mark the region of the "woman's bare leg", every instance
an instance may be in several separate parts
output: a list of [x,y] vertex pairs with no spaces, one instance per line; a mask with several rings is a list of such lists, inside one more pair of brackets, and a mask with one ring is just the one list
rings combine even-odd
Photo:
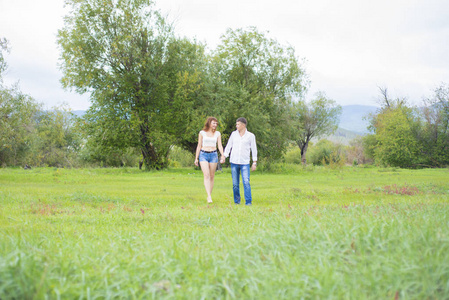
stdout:
[[210,175],[210,170],[209,163],[205,161],[201,161],[200,164],[203,173],[204,179],[204,184],[207,194],[207,199],[208,203],[212,203],[211,194]]
[[209,166],[210,182],[210,192],[211,194],[214,186],[214,177],[217,166],[217,163],[210,163]]

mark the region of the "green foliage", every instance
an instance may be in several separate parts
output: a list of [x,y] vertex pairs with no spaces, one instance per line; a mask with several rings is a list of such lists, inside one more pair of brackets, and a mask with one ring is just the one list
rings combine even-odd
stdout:
[[182,167],[193,167],[194,165],[195,156],[190,152],[179,147],[175,146],[174,146],[170,149],[169,158],[170,162],[170,166],[175,168]]
[[325,139],[320,140],[309,149],[307,157],[307,161],[315,165],[328,165],[332,167],[337,167],[337,166],[341,167],[345,162],[345,153],[344,149],[342,145],[337,144]]
[[435,91],[433,97],[425,99],[425,106],[421,110],[423,120],[422,131],[418,138],[422,146],[422,152],[424,164],[440,167],[449,165],[449,85],[441,84]]
[[375,114],[371,115],[370,120],[370,129],[375,134],[365,137],[364,141],[368,155],[373,156],[378,164],[395,166],[400,167],[440,167],[449,165],[449,88],[443,84],[436,89],[433,96],[425,100],[424,106],[419,109],[408,106],[406,99],[389,99],[386,89],[381,89],[383,97],[382,101],[383,107]]
[[34,99],[27,95],[22,93],[17,86],[10,88],[0,86],[0,166],[13,166],[29,164],[37,164],[39,161],[36,146],[37,142],[36,133],[36,118],[41,107],[36,103]]
[[373,160],[375,159],[375,155],[374,151],[376,148],[377,143],[375,134],[366,134],[362,139],[362,143],[364,151],[363,152],[367,158]]
[[[298,97],[302,96],[306,88],[304,80],[305,75],[295,55],[294,49],[290,46],[286,47],[281,45],[274,39],[270,39],[264,33],[260,33],[255,27],[251,27],[246,30],[242,29],[238,29],[234,30],[230,29],[221,37],[221,43],[217,48],[214,59],[217,64],[219,74],[227,83],[236,85],[243,88],[253,96],[259,96],[264,92],[279,101],[288,99],[293,96]],[[273,100],[269,98],[266,100]]]
[[289,145],[285,154],[284,157],[285,162],[289,164],[301,164],[301,152],[299,148],[295,145]]
[[383,165],[387,165],[403,167],[412,167],[419,163],[419,155],[421,151],[416,135],[414,131],[414,127],[419,125],[413,115],[413,110],[403,106],[396,107],[389,107],[376,117],[376,146],[374,153],[376,160]]
[[[344,145],[340,143],[325,139],[319,139],[316,143],[310,142],[307,154],[307,160],[311,165],[320,166],[326,166],[332,168],[340,168],[348,163],[356,166],[368,164],[372,163],[372,159],[368,157],[364,150],[367,146],[363,143],[367,136],[360,136],[350,141],[349,145]],[[284,157],[284,161],[288,164],[301,164],[301,150],[295,145],[290,145]]]
[[81,144],[81,136],[77,126],[75,126],[75,117],[66,106],[56,107],[49,111],[44,111],[41,106],[31,97],[22,93],[17,85],[11,88],[0,87],[0,164],[2,167],[9,166],[45,166],[72,167],[77,166],[78,154]]
[[76,117],[66,105],[62,105],[49,111],[44,111],[40,113],[37,119],[37,133],[39,138],[38,143],[38,151],[40,158],[40,163],[44,165],[58,167],[72,167],[77,166],[78,154],[82,143],[82,139],[78,126],[76,126],[77,121]]
[[78,153],[78,157],[80,165],[84,167],[134,167],[138,166],[142,156],[138,150],[134,148],[114,148],[102,147],[90,141],[88,141],[84,146]]

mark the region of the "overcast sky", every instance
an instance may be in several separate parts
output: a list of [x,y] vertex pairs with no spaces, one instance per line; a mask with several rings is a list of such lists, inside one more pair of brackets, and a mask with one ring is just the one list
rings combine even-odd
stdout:
[[[412,104],[419,104],[423,97],[431,95],[434,88],[443,82],[449,83],[449,0],[339,0],[225,0],[158,0],[157,7],[175,23],[177,34],[205,42],[211,50],[215,48],[225,30],[255,26],[261,31],[269,31],[269,36],[278,40],[281,44],[294,46],[298,57],[306,60],[305,67],[312,83],[307,98],[311,98],[318,91],[324,91],[328,97],[343,105],[355,104],[375,105],[379,94],[378,87],[387,87],[392,97],[408,97]],[[62,90],[59,80],[62,76],[57,66],[59,53],[56,43],[57,30],[63,26],[63,0],[0,0],[0,37],[5,37],[10,41],[11,53],[6,56],[9,67],[4,79],[8,85],[18,81],[21,89],[49,108],[66,101],[73,110],[86,110],[90,104],[88,96]]]

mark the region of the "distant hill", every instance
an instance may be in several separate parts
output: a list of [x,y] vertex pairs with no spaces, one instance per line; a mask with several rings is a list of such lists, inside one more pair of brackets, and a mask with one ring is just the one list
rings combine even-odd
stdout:
[[365,118],[371,113],[375,113],[378,108],[374,106],[354,105],[350,105],[346,106],[342,106],[342,114],[340,118],[339,126],[337,130],[333,135],[327,136],[322,136],[318,139],[326,139],[331,141],[337,143],[348,145],[350,141],[359,136],[365,135],[369,132],[367,128],[369,123]]
[[363,119],[369,114],[375,112],[379,108],[374,106],[356,105],[349,105],[345,106],[342,106],[342,114],[340,118],[340,122],[339,127],[347,130],[362,134],[368,133],[367,128],[369,124],[367,120]]
[[322,139],[325,139],[338,144],[349,145],[352,140],[357,137],[365,135],[363,134],[365,133],[360,133],[344,129],[339,127],[334,134],[327,136],[321,136],[318,138],[312,138],[312,142],[316,142]]
[[81,117],[87,112],[83,110],[75,110],[73,111],[72,112],[72,113],[79,117]]

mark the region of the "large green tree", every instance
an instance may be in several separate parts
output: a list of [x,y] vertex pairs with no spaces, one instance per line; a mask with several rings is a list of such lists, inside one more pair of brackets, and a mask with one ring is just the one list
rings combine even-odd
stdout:
[[304,101],[300,101],[293,103],[291,107],[290,124],[291,124],[290,131],[291,137],[296,143],[301,151],[301,160],[305,165],[306,161],[306,155],[311,138],[332,134],[338,128],[339,120],[342,110],[341,106],[336,104],[335,100],[328,99],[324,93],[320,92],[308,103]]
[[365,139],[368,150],[374,157],[376,163],[387,166],[393,166],[409,168],[417,166],[423,162],[422,145],[419,141],[418,137],[421,131],[421,121],[417,112],[414,108],[409,106],[406,98],[390,98],[387,88],[380,88],[381,97],[380,102],[381,106],[376,113],[369,117],[370,124],[369,129],[373,132],[373,136]]
[[201,65],[204,54],[204,47],[184,39],[176,38],[170,25],[154,8],[152,0],[66,0],[65,3],[72,9],[65,19],[65,25],[58,35],[58,42],[61,48],[61,67],[63,74],[62,83],[67,88],[73,88],[80,93],[90,93],[92,105],[87,114],[86,122],[91,129],[89,138],[94,138],[101,146],[118,148],[135,147],[141,151],[147,169],[162,168],[167,165],[167,157],[170,146],[177,142],[178,135],[185,130],[195,101],[195,93],[200,87],[201,71],[197,65]]
[[403,167],[413,167],[420,163],[420,154],[421,152],[420,145],[417,139],[416,130],[419,125],[415,117],[412,109],[406,106],[398,105],[400,106],[391,106],[384,109],[381,113],[376,116],[375,125],[375,129],[376,145],[374,151],[376,161],[384,165]]
[[221,130],[225,132],[224,143],[229,135],[235,128],[235,122],[238,117],[246,117],[248,121],[248,129],[255,134],[261,158],[270,161],[281,157],[288,142],[285,135],[288,125],[285,121],[288,113],[288,107],[292,98],[301,98],[307,87],[307,78],[300,62],[295,54],[295,50],[290,46],[283,46],[276,40],[268,37],[266,33],[259,32],[256,28],[251,27],[247,29],[228,29],[221,38],[221,42],[213,53],[211,65],[211,72],[215,78],[214,85],[211,89],[214,93],[208,104],[210,114],[217,115],[222,124]]

